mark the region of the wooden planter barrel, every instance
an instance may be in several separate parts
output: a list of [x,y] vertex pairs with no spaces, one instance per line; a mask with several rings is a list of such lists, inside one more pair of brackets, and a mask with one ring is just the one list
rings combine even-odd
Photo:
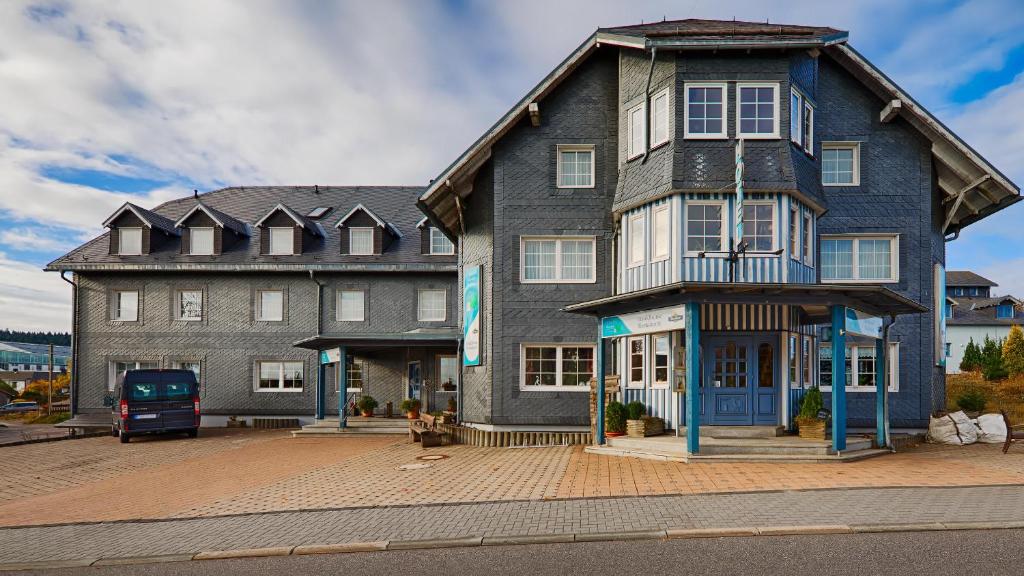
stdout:
[[641,437],[655,436],[664,434],[664,422],[661,418],[646,416],[636,420],[627,420],[627,436],[632,437]]
[[799,438],[818,440],[826,440],[826,421],[819,419],[797,419]]

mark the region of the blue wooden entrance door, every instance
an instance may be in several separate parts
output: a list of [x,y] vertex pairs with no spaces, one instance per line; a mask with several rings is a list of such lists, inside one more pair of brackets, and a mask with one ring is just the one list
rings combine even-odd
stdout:
[[758,336],[737,336],[709,338],[706,348],[709,354],[705,362],[705,399],[704,422],[713,425],[772,425],[778,423],[779,378],[776,357],[777,339],[774,335]]
[[707,348],[710,354],[705,364],[706,373],[705,384],[705,391],[707,398],[705,405],[705,417],[710,425],[753,425],[753,418],[751,397],[752,371],[752,339],[746,335],[736,337],[710,338]]

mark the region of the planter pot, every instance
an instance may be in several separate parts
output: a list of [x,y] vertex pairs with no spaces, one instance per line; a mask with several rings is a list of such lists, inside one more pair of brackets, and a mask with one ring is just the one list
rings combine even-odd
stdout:
[[797,419],[799,437],[805,439],[822,440],[826,440],[826,421],[818,419]]
[[620,437],[624,435],[624,433],[622,432],[617,432],[607,431],[605,434],[606,437]]
[[361,415],[364,417],[372,417],[373,415],[373,411],[362,411],[361,409]]
[[444,411],[439,418],[439,423],[451,425],[456,423],[456,416],[454,412]]
[[409,420],[414,420],[419,418],[419,412],[417,411],[409,411],[405,414]]
[[626,432],[629,437],[641,437],[655,436],[664,434],[664,422],[661,418],[646,416],[636,420],[627,420],[627,430]]

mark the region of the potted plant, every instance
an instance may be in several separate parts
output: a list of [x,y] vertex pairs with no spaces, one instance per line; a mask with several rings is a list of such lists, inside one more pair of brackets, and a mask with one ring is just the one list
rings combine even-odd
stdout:
[[447,379],[442,385],[442,390],[451,392],[456,390],[456,386],[452,379]]
[[455,420],[457,405],[456,400],[452,397],[448,397],[447,406],[446,410],[442,413],[440,421],[443,424],[447,424],[451,425],[455,424]]
[[627,417],[626,408],[621,402],[613,401],[608,404],[605,411],[605,435],[611,437],[615,437],[622,436],[626,430],[626,421]]
[[413,399],[404,399],[400,405],[400,409],[405,413],[408,419],[413,420],[419,418],[420,401]]
[[634,401],[626,405],[627,420],[626,425],[626,432],[629,437],[644,437],[664,434],[664,421],[660,418],[646,415],[646,407],[642,402]]
[[372,417],[374,410],[378,405],[378,402],[371,396],[365,395],[360,398],[357,404],[361,414],[365,417]]
[[813,387],[808,389],[802,401],[800,411],[796,419],[799,436],[806,439],[824,440],[826,437],[826,420],[818,416],[824,406],[822,396],[819,387]]

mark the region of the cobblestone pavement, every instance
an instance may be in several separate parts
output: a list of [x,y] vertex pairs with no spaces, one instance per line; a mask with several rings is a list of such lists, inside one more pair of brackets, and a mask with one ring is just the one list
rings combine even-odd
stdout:
[[[286,432],[209,429],[196,441],[174,436],[145,438],[123,446],[113,438],[96,438],[0,448],[0,527],[122,520],[205,517],[250,513],[398,505],[436,504],[572,498],[839,488],[1024,484],[1024,449],[1003,456],[994,444],[959,447],[926,445],[895,455],[846,464],[674,463],[586,454],[578,447],[504,449],[450,446],[426,450],[399,437],[291,438]],[[442,456],[440,460],[418,460],[424,456]]]
[[1024,522],[1024,486],[994,487],[850,489],[725,494],[478,503],[291,512],[148,522],[129,522],[0,529],[0,563],[194,553],[201,551],[393,540],[608,532],[699,528],[754,527],[841,524],[849,525],[954,522]]

